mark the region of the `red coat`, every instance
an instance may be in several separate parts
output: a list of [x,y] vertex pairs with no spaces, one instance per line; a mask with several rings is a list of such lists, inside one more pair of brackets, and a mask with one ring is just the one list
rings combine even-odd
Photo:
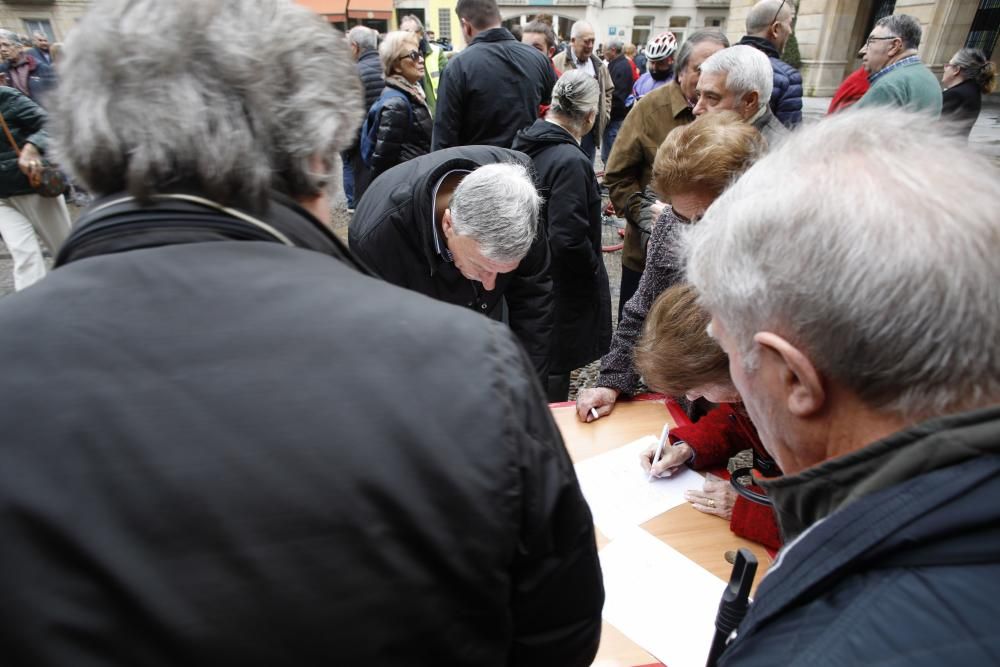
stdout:
[[[726,467],[730,458],[741,451],[752,448],[755,454],[770,458],[763,448],[754,425],[740,405],[722,404],[694,423],[673,429],[670,434],[671,442],[684,441],[695,451],[695,457],[690,466],[697,470]],[[738,496],[734,505],[730,527],[735,534],[773,549],[781,548],[782,542],[774,514],[771,508]],[[763,493],[762,489],[754,485],[753,490]]]
[[839,87],[835,93],[828,110],[828,115],[848,107],[858,101],[868,90],[870,86],[868,79],[868,74],[862,66],[846,78]]

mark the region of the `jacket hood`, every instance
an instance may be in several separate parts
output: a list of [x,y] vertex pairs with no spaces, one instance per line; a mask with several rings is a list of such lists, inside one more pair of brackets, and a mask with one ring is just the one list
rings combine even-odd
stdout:
[[580,145],[571,134],[560,126],[542,119],[538,119],[530,126],[518,132],[511,148],[533,157],[550,145],[555,144],[570,144],[576,146]]
[[852,453],[832,459],[794,475],[782,477],[762,483],[771,499],[786,542],[793,539],[809,526],[860,499],[922,475],[982,457],[1000,455],[1000,405],[926,421],[887,437]]
[[780,59],[780,55],[776,47],[771,42],[764,38],[750,35],[747,35],[742,38],[738,44],[751,46],[761,51],[770,58],[776,58]]

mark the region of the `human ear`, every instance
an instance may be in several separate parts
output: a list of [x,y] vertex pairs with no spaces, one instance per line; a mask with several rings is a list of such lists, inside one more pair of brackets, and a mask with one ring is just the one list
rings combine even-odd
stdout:
[[442,227],[442,232],[446,238],[450,238],[454,233],[451,215],[450,208],[446,208],[443,214],[441,223]]
[[789,413],[799,418],[806,418],[816,415],[825,407],[827,397],[822,376],[809,357],[793,344],[777,334],[770,332],[759,332],[754,335],[754,340],[760,348],[761,362],[773,365],[772,372],[779,385],[778,390],[782,393]]

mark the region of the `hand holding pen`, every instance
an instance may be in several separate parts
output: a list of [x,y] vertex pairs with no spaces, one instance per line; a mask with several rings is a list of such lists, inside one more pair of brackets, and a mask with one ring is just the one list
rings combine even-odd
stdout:
[[668,446],[669,436],[669,425],[665,425],[664,430],[657,444],[648,448],[640,454],[640,462],[643,468],[649,475],[649,479],[666,477],[670,477],[675,471],[693,458],[694,452],[688,444],[682,441]]

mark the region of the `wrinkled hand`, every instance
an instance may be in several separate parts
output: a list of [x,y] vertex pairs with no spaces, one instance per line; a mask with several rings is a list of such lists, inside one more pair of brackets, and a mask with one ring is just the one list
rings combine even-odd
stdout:
[[662,214],[667,204],[657,199],[650,207],[652,223],[653,228],[654,227]]
[[727,520],[731,519],[733,508],[737,495],[728,481],[709,476],[706,480],[701,491],[691,490],[685,492],[685,498],[692,504],[695,509],[708,514],[713,514]]
[[30,178],[33,173],[42,168],[42,159],[41,155],[33,144],[28,143],[22,148],[18,162],[18,167],[24,174]]
[[619,395],[619,390],[603,387],[582,389],[578,394],[576,405],[578,420],[589,423],[595,419],[590,412],[591,408],[596,408],[599,418],[610,414]]
[[660,459],[656,464],[652,464],[658,444],[652,445],[640,454],[640,463],[647,474],[652,470],[653,477],[669,477],[689,460],[693,453],[692,448],[686,443],[681,442],[676,445],[665,447]]

